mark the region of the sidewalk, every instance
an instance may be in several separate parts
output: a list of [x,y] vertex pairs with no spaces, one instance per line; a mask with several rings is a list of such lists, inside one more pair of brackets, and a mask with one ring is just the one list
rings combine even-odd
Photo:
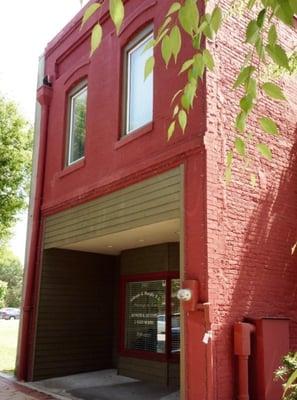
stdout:
[[55,400],[56,398],[39,392],[26,387],[11,380],[0,376],[0,399],[3,400]]

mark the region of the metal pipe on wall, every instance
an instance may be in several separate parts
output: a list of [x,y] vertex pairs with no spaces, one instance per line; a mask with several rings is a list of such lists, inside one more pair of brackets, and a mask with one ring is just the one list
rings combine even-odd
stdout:
[[239,322],[234,324],[234,353],[238,358],[238,391],[237,400],[249,400],[249,380],[248,363],[249,357],[251,353],[251,335],[255,330],[255,326],[249,323]]
[[30,327],[32,325],[34,286],[36,280],[38,245],[40,230],[40,209],[42,201],[46,150],[47,140],[47,132],[49,109],[52,96],[52,90],[50,86],[44,85],[37,90],[37,101],[42,105],[41,118],[40,137],[35,192],[33,195],[34,206],[32,222],[32,228],[28,258],[28,262],[26,266],[25,279],[26,285],[23,300],[22,310],[21,331],[20,336],[17,372],[17,378],[20,380],[28,380],[28,370]]

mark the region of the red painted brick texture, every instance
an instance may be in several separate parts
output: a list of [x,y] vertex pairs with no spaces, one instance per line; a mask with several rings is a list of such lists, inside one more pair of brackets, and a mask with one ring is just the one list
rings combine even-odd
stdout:
[[[156,165],[183,153],[200,145],[205,128],[205,113],[204,100],[200,101],[195,115],[189,122],[188,135],[177,134],[168,143],[167,130],[171,120],[170,102],[176,91],[182,87],[182,78],[176,78],[181,67],[182,59],[187,59],[193,51],[189,39],[183,48],[181,59],[178,64],[171,63],[171,67],[167,71],[161,58],[160,48],[156,52],[156,62],[154,72],[154,87],[153,122],[146,132],[135,133],[129,137],[121,138],[123,67],[123,53],[126,45],[140,30],[152,23],[157,31],[172,1],[134,0],[125,3],[125,22],[118,37],[115,33],[115,29],[107,15],[107,3],[103,8],[101,22],[104,34],[100,47],[90,59],[90,38],[91,28],[98,16],[93,16],[83,29],[79,30],[82,15],[78,14],[48,46],[45,52],[45,68],[53,83],[53,96],[50,108],[43,205],[43,209],[48,213],[56,212],[56,208],[68,206],[84,199],[101,195],[105,188],[117,181],[123,186],[131,184],[131,176],[137,176],[138,181],[145,178],[139,172],[150,168],[149,176]],[[81,80],[88,80],[87,119],[87,133],[85,147],[85,162],[80,163],[79,168],[65,167],[65,149],[67,125],[67,93]],[[110,187],[105,192],[115,190]],[[206,98],[200,93],[201,100]]]
[[[215,55],[216,71],[207,75],[207,131],[205,137],[207,157],[207,233],[209,288],[209,299],[214,308],[213,330],[214,334],[214,367],[215,399],[229,400],[235,397],[233,342],[232,324],[247,317],[286,317],[291,319],[290,342],[292,349],[297,349],[297,255],[291,255],[291,249],[297,238],[297,177],[296,162],[297,82],[290,78],[284,79],[282,83],[288,99],[288,103],[276,103],[261,96],[256,112],[249,121],[249,131],[254,134],[249,147],[252,154],[250,166],[244,167],[244,163],[236,159],[234,163],[232,183],[226,187],[224,182],[225,156],[236,135],[233,120],[239,110],[240,91],[232,91],[231,88],[240,67],[243,62],[247,46],[242,46],[247,19],[232,14],[227,19],[216,40],[206,44]],[[270,137],[260,131],[256,119],[263,115],[270,116],[277,121],[281,132],[280,137]],[[259,142],[270,143],[273,154],[273,161],[269,162],[259,156],[254,149],[254,145]],[[297,33],[286,29],[281,29],[282,42],[288,49],[297,41]],[[254,189],[249,183],[250,172],[257,172],[257,185]],[[226,13],[229,1],[220,1]]]

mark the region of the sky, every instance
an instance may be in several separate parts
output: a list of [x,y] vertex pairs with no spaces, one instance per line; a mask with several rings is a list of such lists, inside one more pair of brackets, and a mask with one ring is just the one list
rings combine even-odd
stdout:
[[[67,23],[81,8],[81,0],[0,0],[0,93],[13,100],[18,104],[21,112],[26,119],[33,123],[35,106],[38,59],[47,44]],[[10,246],[15,254],[19,257],[23,263],[24,258],[26,234],[26,213],[19,215],[19,220],[13,232],[13,236],[10,242]]]

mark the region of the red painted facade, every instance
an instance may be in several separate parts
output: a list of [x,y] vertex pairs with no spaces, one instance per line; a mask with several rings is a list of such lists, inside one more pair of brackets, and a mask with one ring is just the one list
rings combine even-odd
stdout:
[[[91,19],[83,30],[79,30],[82,12],[47,46],[45,54],[45,74],[49,76],[52,83],[52,95],[47,122],[46,110],[42,114],[41,137],[45,136],[46,149],[39,166],[39,175],[45,174],[36,184],[40,195],[35,204],[35,216],[27,269],[27,287],[25,302],[29,316],[24,317],[20,345],[19,377],[26,380],[33,349],[29,336],[34,334],[34,317],[38,300],[38,262],[40,251],[43,219],[47,216],[127,186],[180,165],[184,166],[183,231],[184,273],[181,279],[199,280],[199,310],[185,314],[184,328],[185,334],[184,363],[185,367],[184,400],[210,399],[227,400],[235,397],[235,361],[232,338],[234,323],[248,318],[279,317],[290,319],[290,347],[297,350],[297,321],[296,298],[297,290],[296,255],[291,256],[291,249],[297,236],[296,227],[297,212],[296,137],[297,83],[288,78],[284,83],[289,101],[285,106],[264,99],[257,111],[257,116],[263,113],[275,115],[283,133],[280,138],[267,138],[273,148],[274,160],[270,163],[253,154],[254,169],[258,175],[258,185],[254,188],[249,185],[249,173],[242,168],[242,163],[235,160],[233,182],[227,187],[223,180],[225,155],[235,136],[231,131],[238,104],[238,94],[229,90],[243,58],[243,51],[238,44],[243,34],[245,21],[232,16],[214,42],[205,44],[215,55],[217,69],[212,73],[208,73],[205,84],[201,88],[185,134],[178,130],[171,141],[167,142],[167,129],[171,116],[169,106],[171,98],[182,85],[182,80],[178,75],[182,61],[166,70],[161,59],[160,50],[156,50],[156,64],[154,72],[154,88],[153,123],[126,137],[121,137],[122,49],[137,32],[151,22],[158,28],[168,9],[169,0],[128,0],[126,4],[126,20],[118,38],[105,8],[100,12],[104,35],[101,47],[90,60],[89,55],[90,32],[96,17]],[[84,160],[64,168],[67,118],[67,95],[76,84],[86,78],[88,83],[86,148]],[[254,118],[250,126],[255,132],[253,142],[263,140]],[[203,334],[211,329],[213,335],[208,345],[202,343]],[[191,52],[191,46],[184,46],[180,60],[185,59]],[[290,44],[292,33],[283,30],[283,38]],[[233,26],[231,39],[229,27]]]

